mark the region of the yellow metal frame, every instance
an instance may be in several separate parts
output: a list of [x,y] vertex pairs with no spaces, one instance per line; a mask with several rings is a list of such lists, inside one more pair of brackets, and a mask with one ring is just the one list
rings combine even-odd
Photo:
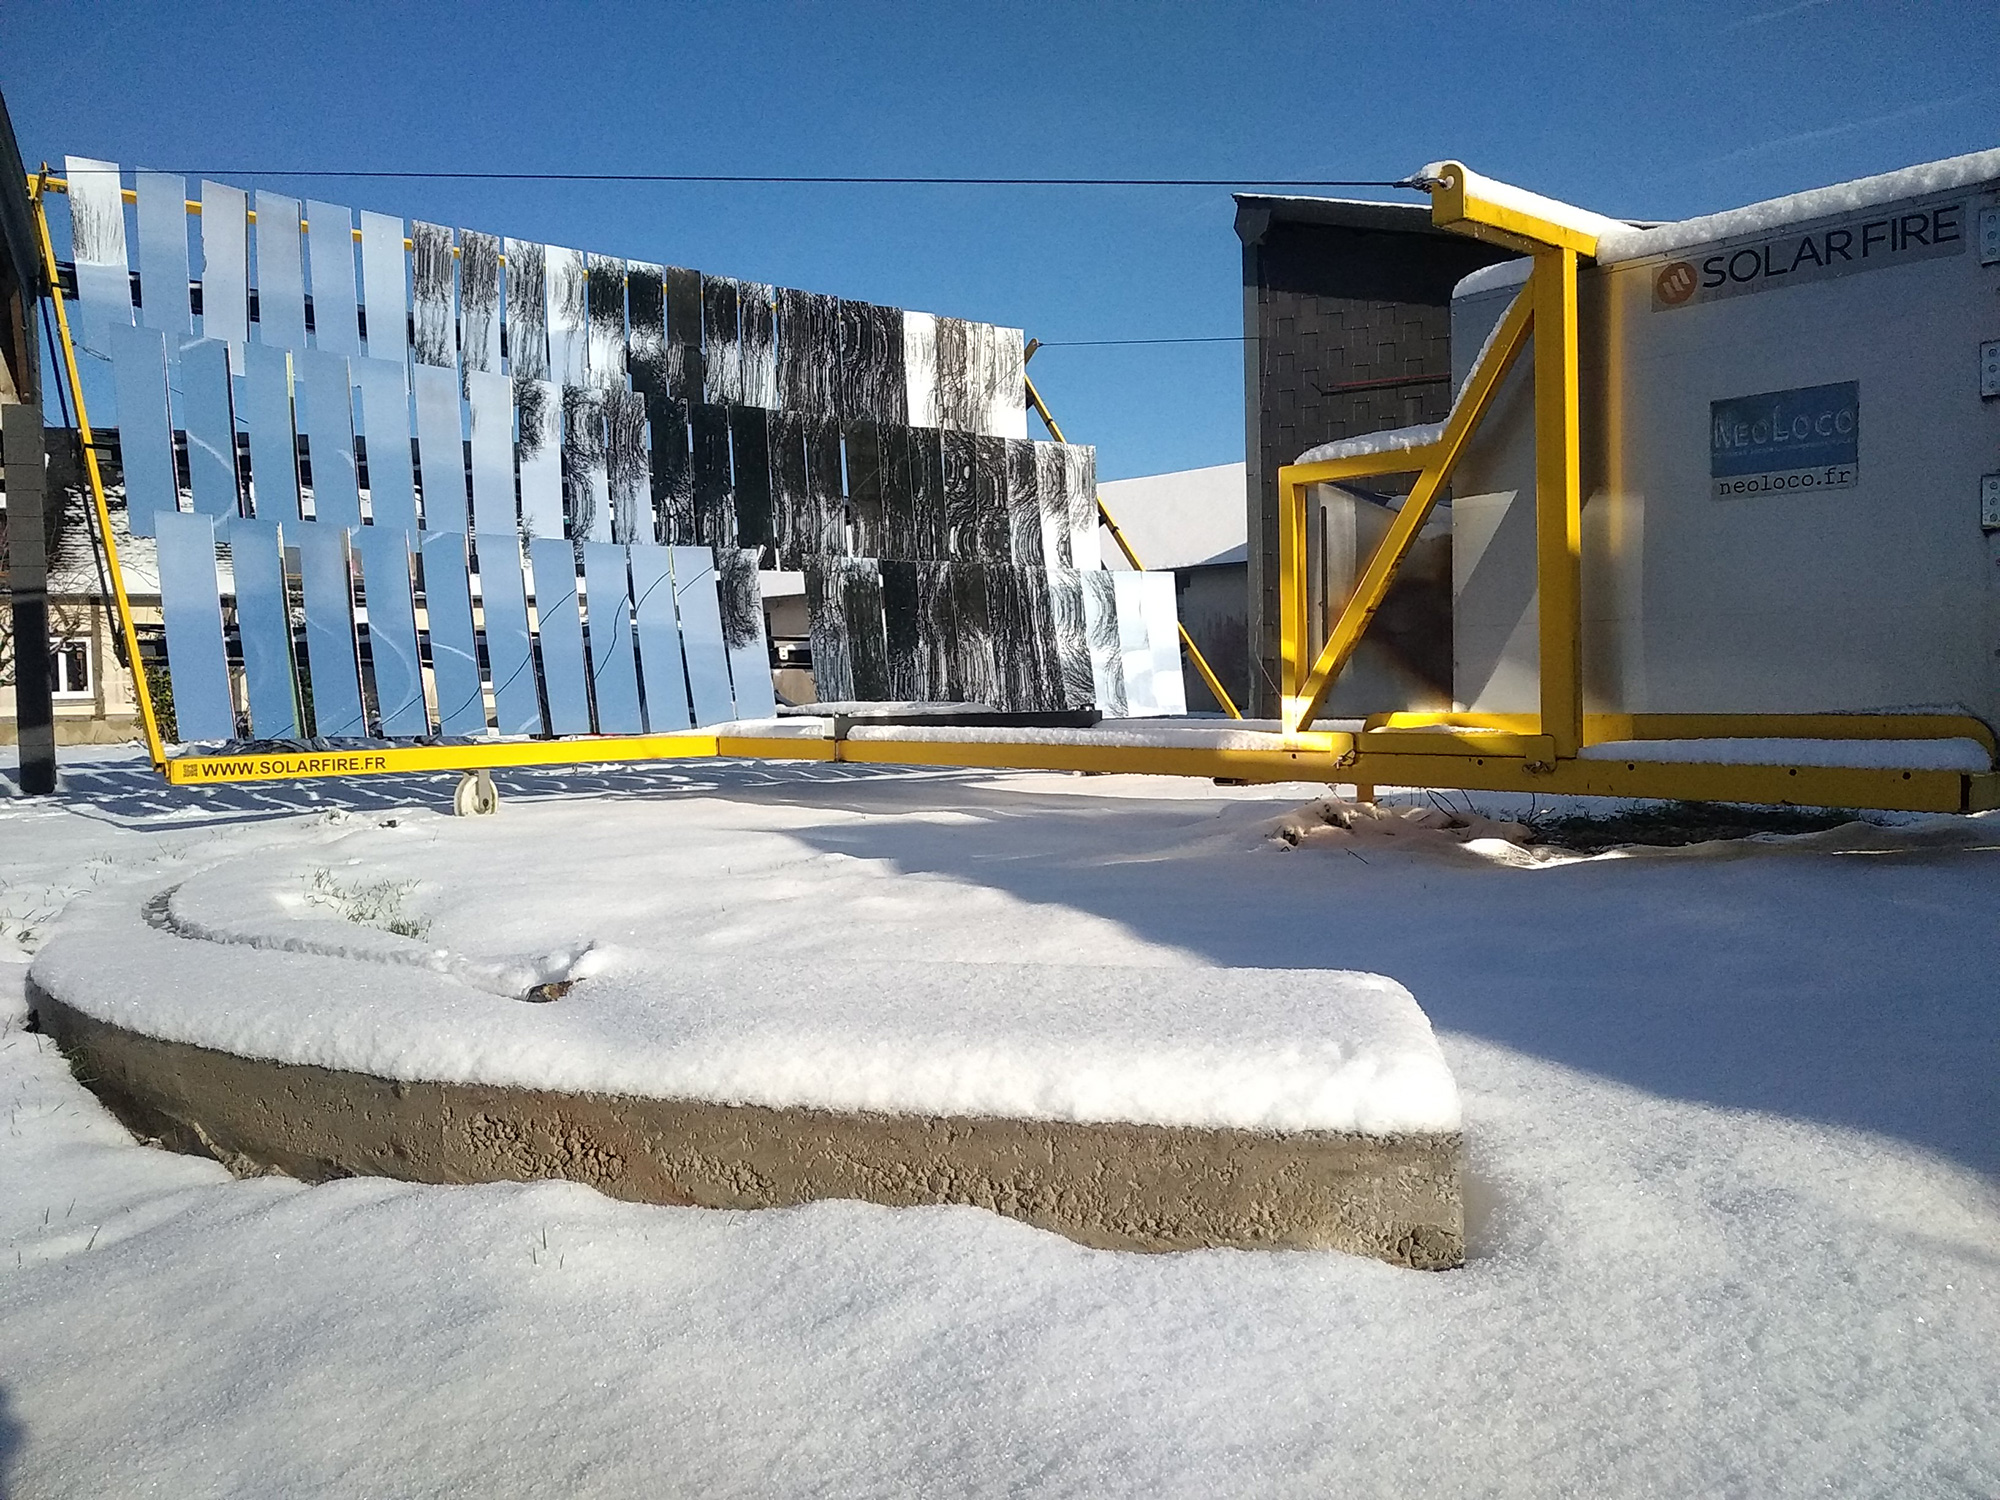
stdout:
[[[28,182],[98,532],[106,549],[113,599],[149,753],[169,784],[191,786],[328,777],[713,758],[1216,777],[1235,781],[1352,783],[1366,795],[1377,785],[1937,811],[2000,809],[2000,773],[1579,759],[1580,747],[1612,741],[1757,737],[1883,739],[1970,738],[1995,757],[1994,733],[1976,718],[1944,715],[1601,715],[1582,712],[1577,588],[1580,563],[1576,282],[1579,258],[1594,253],[1599,219],[1509,190],[1499,194],[1456,163],[1445,163],[1431,179],[1435,223],[1533,253],[1531,277],[1478,362],[1436,441],[1418,448],[1279,470],[1283,730],[1254,748],[955,738],[943,727],[921,740],[830,735],[813,738],[694,730],[671,734],[380,746],[341,751],[167,755],[142,665],[41,195],[67,187],[45,167]],[[1542,674],[1539,714],[1396,713],[1372,716],[1356,731],[1314,731],[1311,724],[1382,600],[1494,393],[1532,333],[1536,333],[1537,522]],[[1304,534],[1305,488],[1313,483],[1413,471],[1418,480],[1316,658],[1309,661]],[[1189,658],[1233,718],[1241,714],[1182,627]],[[1140,560],[1099,497],[1097,513],[1135,569]],[[1026,397],[1057,441],[1064,435],[1030,380]]]

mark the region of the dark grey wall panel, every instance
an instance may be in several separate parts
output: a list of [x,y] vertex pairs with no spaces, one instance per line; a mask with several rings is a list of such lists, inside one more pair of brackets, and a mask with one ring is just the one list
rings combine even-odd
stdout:
[[348,360],[343,356],[310,349],[294,355],[294,369],[303,409],[302,427],[307,440],[315,520],[347,528],[361,525]]
[[705,400],[705,364],[702,345],[704,317],[701,273],[681,267],[666,267],[662,275],[666,312],[668,348],[668,394],[689,406]]
[[253,736],[264,739],[295,739],[300,737],[289,614],[279,526],[273,521],[237,520],[230,531],[237,622],[244,664],[246,697]]
[[550,378],[548,323],[546,250],[540,243],[511,239],[504,241],[506,338],[509,372],[518,378],[546,381]]
[[157,552],[163,617],[179,742],[234,739],[235,725],[222,629],[213,525],[210,517],[166,512],[157,516]]
[[843,554],[847,549],[847,504],[844,484],[844,450],[840,425],[834,417],[807,417],[804,431],[806,446],[807,478],[812,513],[818,528],[816,542],[809,544],[813,549],[826,554]]
[[306,215],[315,347],[327,352],[357,357],[362,353],[358,314],[352,212],[344,207],[311,200],[306,206]]
[[730,678],[728,648],[724,638],[715,550],[706,546],[671,547],[675,599],[695,725],[722,723],[736,716]]
[[458,279],[459,293],[459,345],[462,368],[469,372],[484,372],[497,375],[502,372],[501,308],[501,240],[496,236],[463,229],[459,235]]
[[390,738],[418,738],[431,733],[419,658],[406,534],[399,530],[369,526],[354,531],[351,542],[360,561],[367,622],[368,651],[380,732]]
[[430,530],[465,532],[470,530],[468,478],[459,378],[454,371],[418,363],[412,371],[423,497],[423,525]]
[[847,511],[853,529],[852,550],[860,556],[882,556],[885,537],[884,504],[884,456],[881,429],[871,420],[850,420],[843,423],[846,460]]
[[852,668],[847,644],[846,619],[841,597],[840,560],[826,556],[810,560],[804,568],[813,677],[817,699],[823,702],[842,702],[854,699]]
[[626,374],[625,351],[624,261],[616,257],[589,255],[586,260],[589,383],[603,390],[623,383]]
[[944,554],[955,561],[976,561],[982,558],[977,468],[978,462],[976,439],[968,433],[947,429],[940,433],[940,471],[944,528]]
[[299,547],[304,600],[306,641],[314,735],[321,737],[359,738],[368,734],[360,693],[353,615],[352,576],[347,529],[342,525],[310,522],[284,528],[287,541]]
[[626,263],[627,333],[627,365],[633,389],[657,400],[671,394],[663,274],[661,266],[635,261]]
[[409,267],[402,219],[362,210],[360,216],[361,236],[362,295],[367,323],[367,354],[373,359],[406,362],[409,351]]
[[612,541],[623,543],[653,544],[655,534],[646,425],[646,398],[640,393],[617,385],[603,392],[606,478]]
[[1042,517],[1039,500],[1039,468],[1033,443],[1026,440],[1006,440],[1010,544],[1010,557],[1017,565],[1040,570],[1045,564],[1042,548]]
[[788,570],[802,569],[807,559],[819,550],[820,526],[808,483],[804,417],[795,412],[773,412],[769,418],[769,468],[771,479],[772,549],[776,567]]
[[867,701],[891,698],[884,612],[883,582],[879,564],[870,558],[849,558],[836,563],[840,584],[841,607],[844,615],[852,698]]
[[598,733],[639,734],[644,728],[633,648],[631,584],[628,577],[627,548],[621,545],[587,543],[583,546],[590,669]]
[[742,400],[742,365],[738,329],[738,284],[734,279],[704,275],[702,279],[704,384],[702,400],[710,404],[731,403]]
[[517,374],[511,381],[517,428],[517,450],[522,534],[531,538],[553,538],[565,535],[562,448],[563,437],[562,388],[548,381]]
[[413,355],[418,364],[442,368],[457,367],[454,308],[455,268],[450,228],[415,220],[409,225],[412,244],[412,279]]
[[974,438],[975,469],[974,476],[978,531],[976,555],[987,562],[1009,561],[1012,556],[1012,511],[1009,493],[1009,474],[1007,448],[1004,439],[984,435]]
[[566,534],[573,540],[611,540],[608,479],[604,441],[604,392],[587,384],[563,386],[563,429],[562,460]]
[[739,355],[741,366],[742,400],[746,405],[771,410],[780,405],[775,324],[775,288],[766,283],[742,282],[738,287]]
[[203,339],[186,345],[180,356],[181,408],[187,443],[190,482],[194,511],[222,519],[237,517],[240,507],[228,348],[227,344]]
[[916,562],[886,557],[879,562],[886,648],[887,698],[899,701],[923,701],[929,697],[924,673],[922,627]]
[[[432,680],[440,730],[445,735],[481,735],[488,729],[472,612],[465,536],[454,532],[433,532],[423,537],[422,554],[426,631],[430,648]],[[526,624],[524,611],[519,626],[525,643]],[[534,688],[530,674],[530,698]]]
[[519,537],[511,534],[478,537],[475,542],[488,670],[495,697],[495,725],[502,735],[547,733],[540,697],[530,635]]
[[736,719],[764,719],[776,715],[776,701],[755,550],[740,548],[719,551],[719,606],[732,683]]
[[351,372],[360,393],[361,424],[366,448],[370,508],[374,526],[401,531],[414,547],[418,525],[413,471],[407,367],[399,360],[362,358],[351,361]]
[[678,617],[675,607],[671,549],[663,546],[631,548],[630,559],[634,614],[647,730],[656,734],[689,728],[692,722]]
[[1095,688],[1081,574],[1073,568],[1057,568],[1048,572],[1046,589],[1053,630],[1054,649],[1061,680],[1061,707],[1073,710],[1089,709],[1095,703]]
[[731,473],[731,442],[728,407],[705,402],[692,409],[693,496],[696,542],[702,546],[727,547],[736,545],[735,520]]
[[182,342],[192,335],[193,325],[189,293],[190,267],[185,182],[179,175],[142,171],[136,174],[141,303],[139,315],[146,326],[156,328]]
[[105,335],[112,360],[120,449],[131,530],[135,536],[155,536],[156,516],[178,510],[178,494],[168,397],[165,336],[158,330],[111,322]]
[[738,405],[729,411],[736,523],[736,543],[739,548],[751,549],[761,556],[767,553],[773,542],[773,499],[768,411],[757,406]]
[[949,671],[948,691],[953,700],[997,706],[999,686],[988,606],[988,566],[979,562],[956,562],[950,567],[956,647]]
[[296,438],[290,390],[290,364],[286,351],[261,345],[245,347],[242,413],[248,437],[254,510],[258,519],[276,521],[297,521],[301,514]]
[[537,636],[544,694],[548,707],[551,732],[558,735],[592,733],[583,644],[574,544],[567,540],[537,540],[528,544],[533,573]]
[[650,471],[657,541],[667,545],[694,545],[698,539],[688,403],[676,397],[669,396],[653,401],[647,414],[650,433]]
[[255,195],[256,214],[255,229],[257,276],[258,342],[297,351],[306,347],[303,247],[300,200],[260,190]]

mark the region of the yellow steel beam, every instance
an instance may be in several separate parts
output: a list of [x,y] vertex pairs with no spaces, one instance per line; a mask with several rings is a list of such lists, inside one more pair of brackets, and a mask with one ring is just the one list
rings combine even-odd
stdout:
[[1442,453],[1442,442],[1403,449],[1390,449],[1340,458],[1283,466],[1297,482],[1305,485],[1420,471],[1436,462]]
[[1481,176],[1457,161],[1445,161],[1426,168],[1422,176],[1431,191],[1434,224],[1519,250],[1535,252],[1561,247],[1577,255],[1595,256],[1601,234],[1621,226],[1618,221]]
[[1254,782],[1310,781],[1324,783],[1953,812],[1991,807],[2000,799],[2000,773],[1588,760],[1547,761],[1546,753],[1434,754],[1369,749],[1373,735],[1315,734],[1308,743],[1271,737],[1270,748],[1180,747],[1016,740],[801,739],[693,732],[670,735],[403,747],[293,754],[179,757],[168,762],[169,780],[180,785],[506,767],[557,766],[714,757],[947,767],[1198,776]]
[[[1182,645],[1206,686],[1230,718],[1241,719],[1242,714],[1184,625],[1176,621]],[[1123,555],[1134,570],[1145,571],[1144,566],[1099,494],[1094,496],[1099,520],[1106,526]],[[1027,399],[1056,442],[1068,442],[1032,380],[1023,373]]]
[[1537,252],[1529,289],[1534,301],[1537,579],[1541,732],[1553,739],[1557,757],[1573,757],[1582,745],[1581,562],[1577,254],[1567,247]]
[[156,770],[166,765],[165,750],[139,648],[132,610],[125,586],[92,431],[89,423],[74,345],[59,285],[57,263],[40,187],[33,176],[28,180],[42,255],[46,293],[53,304],[64,366],[63,372],[74,406],[74,417],[92,497],[93,511],[104,548],[118,625],[124,645],[149,755]]
[[[1640,740],[1763,738],[1767,739],[1910,740],[1965,738],[1982,745],[1990,757],[2000,758],[1994,731],[1979,719],[1965,715],[1915,714],[1761,714],[1585,713],[1583,726],[1585,745]],[[1496,730],[1529,735],[1538,731],[1539,715],[1489,714],[1458,712],[1390,712],[1367,717],[1363,731],[1441,727]]]
[[[1491,399],[1527,340],[1537,308],[1526,288],[1515,299],[1461,390],[1436,446],[1423,451],[1431,456],[1347,601],[1311,671],[1284,693],[1283,726],[1288,734],[1307,727],[1317,715],[1334,680],[1346,664],[1374,616]],[[1288,568],[1281,552],[1280,588],[1294,590],[1295,600],[1281,609],[1302,611],[1307,583],[1302,546]],[[1297,524],[1303,526],[1303,485],[1296,480],[1297,469],[1289,465],[1279,471],[1280,492],[1296,496]],[[1390,472],[1408,462],[1399,454],[1384,454],[1382,472]],[[1305,636],[1299,635],[1297,661],[1304,661]],[[1287,521],[1281,516],[1281,548]]]

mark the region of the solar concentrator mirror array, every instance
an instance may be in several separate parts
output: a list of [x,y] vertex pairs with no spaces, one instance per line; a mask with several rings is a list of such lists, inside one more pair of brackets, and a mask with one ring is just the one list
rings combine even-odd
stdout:
[[1013,330],[310,202],[203,181],[194,255],[183,179],[140,171],[132,235],[115,165],[69,158],[72,237],[85,346],[110,355],[124,488],[133,534],[155,537],[180,740],[616,734],[681,730],[776,712],[759,569],[803,571],[819,699],[950,699],[1008,709],[1184,713],[1170,577],[1114,583],[1098,564],[1093,450],[1027,440],[1022,338]]

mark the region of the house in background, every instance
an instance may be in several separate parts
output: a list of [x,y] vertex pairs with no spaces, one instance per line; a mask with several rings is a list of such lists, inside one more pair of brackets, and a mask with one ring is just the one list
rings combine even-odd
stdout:
[[[1238,706],[1247,712],[1249,657],[1246,525],[1246,465],[1241,462],[1099,483],[1101,500],[1148,571],[1173,571],[1180,621]],[[1183,670],[1189,710],[1196,713],[1222,710],[1197,672]],[[1100,551],[1107,567],[1126,570],[1130,565],[1106,528],[1099,528]]]

